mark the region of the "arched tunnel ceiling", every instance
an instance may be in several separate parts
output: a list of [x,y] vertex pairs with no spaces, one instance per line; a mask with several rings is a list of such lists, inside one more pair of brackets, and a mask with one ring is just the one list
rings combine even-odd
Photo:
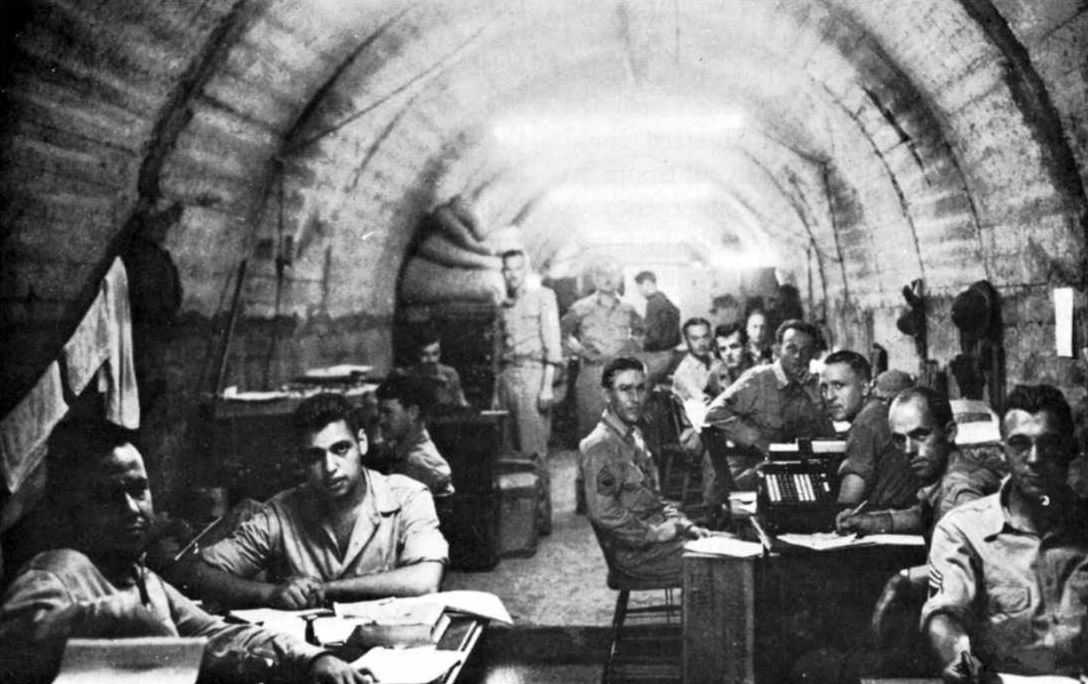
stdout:
[[[456,192],[475,198],[489,228],[519,218],[527,243],[546,255],[562,246],[544,200],[568,186],[617,177],[626,159],[715,194],[694,211],[692,244],[707,244],[707,227],[719,213],[722,245],[774,243],[783,271],[797,273],[817,258],[825,296],[887,306],[903,283],[920,276],[945,293],[983,276],[1002,286],[1033,279],[1039,260],[1052,262],[1050,272],[1078,273],[1083,255],[1084,178],[1088,175],[1085,76],[1048,45],[1056,35],[1075,65],[1088,51],[1075,37],[1088,23],[1074,0],[809,0],[690,2],[527,0],[522,2],[267,0],[143,4],[114,0],[91,6],[43,0],[23,20],[5,95],[13,104],[5,120],[3,183],[4,272],[0,287],[6,321],[70,318],[135,220],[177,202],[184,212],[165,240],[183,275],[186,308],[210,315],[221,306],[225,285],[242,257],[254,257],[245,298],[251,315],[272,314],[275,244],[292,235],[294,252],[281,312],[392,313],[396,280],[423,213]],[[495,125],[541,104],[652,112],[691,107],[740,113],[740,130],[707,139],[674,133],[655,133],[653,144],[558,144],[512,154],[495,143]]]

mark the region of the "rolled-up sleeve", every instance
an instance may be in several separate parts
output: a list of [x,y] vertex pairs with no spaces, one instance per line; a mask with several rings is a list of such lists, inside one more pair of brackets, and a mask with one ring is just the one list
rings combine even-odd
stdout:
[[713,400],[707,410],[706,423],[720,429],[727,438],[738,444],[758,447],[765,451],[768,443],[757,426],[750,419],[756,409],[760,396],[760,384],[758,375],[746,373]]
[[397,559],[397,566],[405,566],[427,561],[447,563],[449,552],[448,544],[441,532],[432,496],[423,486],[406,491],[401,504],[402,523],[399,542],[401,549]]
[[839,477],[849,474],[853,474],[861,478],[868,486],[872,486],[875,478],[876,454],[881,453],[886,446],[880,443],[879,431],[868,423],[856,422],[851,428],[847,437],[845,448],[845,457],[839,469]]
[[558,365],[562,363],[562,358],[561,338],[556,297],[553,291],[545,288],[540,295],[540,309],[539,314],[543,362]]
[[974,615],[973,610],[978,593],[978,560],[963,532],[951,521],[943,520],[934,530],[930,548],[928,565],[929,579],[928,598],[923,607],[920,622],[921,628],[925,630],[930,619],[937,614],[948,614],[958,619],[970,633]]
[[282,522],[271,505],[265,505],[228,537],[200,551],[200,558],[211,566],[239,577],[248,578],[267,568],[271,558],[282,536]]

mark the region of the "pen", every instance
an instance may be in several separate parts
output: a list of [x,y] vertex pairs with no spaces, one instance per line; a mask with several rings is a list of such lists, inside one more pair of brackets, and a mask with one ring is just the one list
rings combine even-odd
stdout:
[[150,598],[147,589],[145,579],[145,572],[142,565],[137,564],[134,569],[135,579],[138,589],[142,605],[146,607],[150,605]]
[[858,506],[851,511],[850,515],[853,516],[857,515],[864,511],[867,506],[869,502],[867,498],[861,502]]

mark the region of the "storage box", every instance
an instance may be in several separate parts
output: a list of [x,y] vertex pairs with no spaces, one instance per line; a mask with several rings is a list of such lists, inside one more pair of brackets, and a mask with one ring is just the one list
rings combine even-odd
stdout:
[[540,494],[540,479],[536,471],[517,471],[498,474],[497,480],[500,497],[499,528],[499,545],[500,555],[506,557],[510,556],[527,557],[535,554],[538,540],[538,526],[537,517]]

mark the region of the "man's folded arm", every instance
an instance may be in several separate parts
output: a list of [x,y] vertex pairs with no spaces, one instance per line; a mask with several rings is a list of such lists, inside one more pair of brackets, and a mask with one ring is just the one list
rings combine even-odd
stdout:
[[436,560],[425,560],[383,572],[359,576],[336,579],[324,583],[324,593],[327,600],[344,601],[352,601],[393,596],[412,596],[433,593],[439,589],[444,570],[444,563]]

